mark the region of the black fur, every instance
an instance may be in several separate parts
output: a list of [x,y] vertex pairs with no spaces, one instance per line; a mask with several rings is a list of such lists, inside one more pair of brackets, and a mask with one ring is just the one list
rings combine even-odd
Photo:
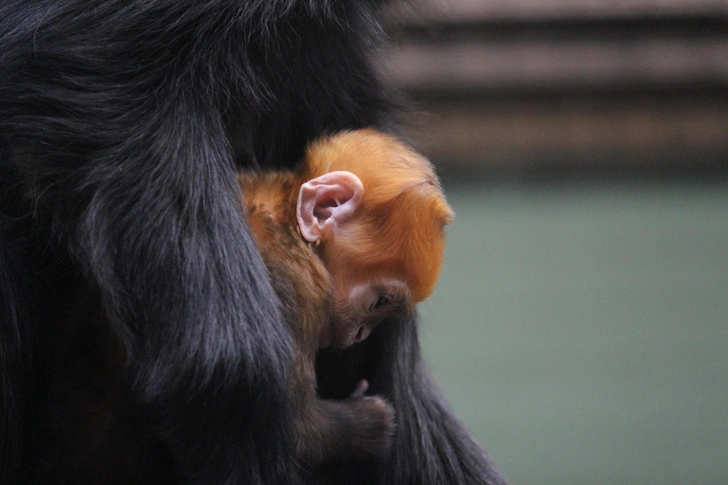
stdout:
[[[30,480],[31,471],[43,468],[41,449],[63,448],[67,443],[41,442],[49,435],[42,425],[56,414],[50,399],[58,360],[78,343],[64,326],[72,317],[73,297],[89,284],[98,290],[105,318],[128,355],[129,406],[152,448],[159,442],[185,483],[276,484],[299,483],[299,471],[293,460],[285,386],[292,348],[272,290],[237,203],[234,165],[269,167],[290,166],[299,159],[306,143],[324,132],[387,124],[387,102],[367,58],[377,31],[372,15],[378,0],[37,0],[0,1],[0,391],[0,483],[12,485]],[[368,361],[377,375],[370,378],[398,406],[397,450],[389,466],[373,465],[360,474],[355,463],[335,472],[350,477],[371,477],[370,483],[460,483],[459,478],[477,477],[476,483],[499,483],[480,452],[450,415],[426,379],[412,377],[409,365],[419,366],[414,328],[403,333],[383,334]]]
[[506,483],[491,464],[490,460],[451,411],[424,366],[420,356],[415,319],[403,317],[383,323],[363,342],[343,351],[322,351],[317,363],[317,369],[320,391],[325,398],[342,398],[351,387],[364,376],[370,381],[369,393],[385,396],[395,408],[397,425],[391,458],[381,463],[352,463],[327,467],[310,477],[311,483],[322,484],[345,483],[349,484],[448,485],[464,484],[483,485],[502,485]]

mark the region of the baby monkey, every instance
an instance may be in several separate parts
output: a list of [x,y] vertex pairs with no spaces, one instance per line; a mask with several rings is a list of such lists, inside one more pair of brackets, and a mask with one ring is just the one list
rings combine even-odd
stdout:
[[290,394],[295,415],[294,437],[298,456],[302,463],[312,468],[332,460],[387,455],[394,429],[394,411],[385,400],[377,396],[364,396],[368,384],[363,380],[346,400],[340,401],[321,399],[316,392],[315,360],[318,349],[328,347],[345,348],[366,338],[377,325],[389,316],[411,312],[415,303],[423,300],[433,291],[440,271],[444,247],[444,228],[454,218],[429,162],[392,136],[369,129],[336,134],[312,143],[296,171],[242,172],[238,179],[245,201],[245,208],[252,232],[269,272],[272,284],[282,303],[282,312],[295,340],[294,374],[290,383]]

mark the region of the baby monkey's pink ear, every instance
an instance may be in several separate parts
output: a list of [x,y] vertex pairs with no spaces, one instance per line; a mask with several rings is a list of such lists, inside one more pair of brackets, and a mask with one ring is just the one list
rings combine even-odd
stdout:
[[325,231],[335,232],[355,211],[361,202],[363,194],[363,185],[360,179],[352,173],[347,171],[334,171],[312,179],[302,185],[299,194],[297,205],[297,218],[301,234],[306,241],[316,242]]

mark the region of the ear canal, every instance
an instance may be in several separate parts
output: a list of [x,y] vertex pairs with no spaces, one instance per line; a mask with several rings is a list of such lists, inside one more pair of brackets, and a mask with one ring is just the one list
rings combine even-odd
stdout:
[[306,241],[317,242],[323,233],[329,231],[333,233],[351,217],[360,204],[363,194],[363,185],[361,181],[355,174],[345,171],[334,171],[315,178],[306,182],[301,186],[297,203],[297,218],[301,234]]

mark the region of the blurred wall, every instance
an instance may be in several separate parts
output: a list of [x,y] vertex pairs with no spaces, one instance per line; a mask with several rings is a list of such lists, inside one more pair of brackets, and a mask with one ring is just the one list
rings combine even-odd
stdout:
[[388,29],[397,46],[385,55],[384,72],[414,103],[416,115],[409,132],[422,151],[438,162],[442,170],[497,170],[529,172],[562,168],[648,171],[726,171],[728,160],[728,2],[712,0],[636,0],[628,1],[530,0],[417,0],[388,13]]

